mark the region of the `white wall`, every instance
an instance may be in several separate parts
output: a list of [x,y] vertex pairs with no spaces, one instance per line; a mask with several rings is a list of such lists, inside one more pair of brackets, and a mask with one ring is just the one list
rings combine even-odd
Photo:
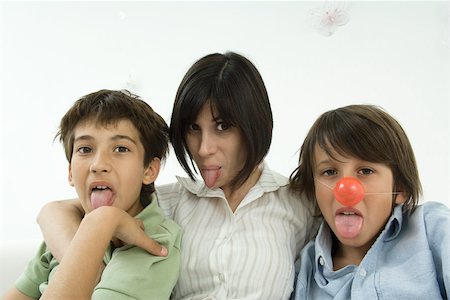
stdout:
[[[323,111],[353,103],[370,103],[382,106],[400,121],[409,135],[416,153],[424,188],[424,201],[435,200],[450,205],[449,188],[449,103],[449,4],[444,2],[349,2],[345,10],[350,17],[349,22],[327,38],[314,28],[311,10],[322,7],[321,2],[166,2],[0,2],[0,240],[39,238],[40,234],[35,218],[41,206],[51,200],[75,197],[75,192],[67,183],[67,166],[61,145],[53,139],[60,118],[76,99],[85,94],[103,88],[116,89],[127,88],[140,95],[168,121],[176,89],[183,75],[195,60],[211,52],[237,51],[250,58],[260,70],[267,86],[273,109],[275,124],[273,144],[267,160],[272,168],[288,176],[297,164],[297,151],[307,131],[317,116]],[[175,174],[184,174],[172,153],[157,183],[173,182]]]

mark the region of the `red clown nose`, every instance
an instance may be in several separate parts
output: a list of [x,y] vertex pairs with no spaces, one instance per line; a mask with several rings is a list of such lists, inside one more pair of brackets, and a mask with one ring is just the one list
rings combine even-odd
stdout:
[[353,206],[360,202],[364,198],[365,192],[363,187],[360,181],[353,177],[344,177],[337,182],[333,190],[336,200],[342,204],[346,206]]

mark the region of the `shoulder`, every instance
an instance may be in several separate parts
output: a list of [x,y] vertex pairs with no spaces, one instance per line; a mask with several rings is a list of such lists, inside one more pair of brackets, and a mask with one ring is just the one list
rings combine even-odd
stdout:
[[314,201],[309,201],[304,197],[293,191],[289,186],[289,180],[286,176],[279,174],[279,173],[268,168],[267,164],[264,164],[263,168],[263,172],[259,182],[261,186],[265,187],[266,191],[270,191],[272,189],[276,197],[284,201],[290,202],[293,205],[300,208],[303,212],[306,208],[307,213],[318,212],[314,211],[316,206]]
[[443,245],[449,242],[445,241],[449,241],[448,228],[450,228],[450,210],[447,206],[442,203],[429,201],[419,205],[409,218],[409,222],[413,222],[414,226],[419,226],[418,224],[423,227],[426,233],[427,238],[430,244],[436,244]]
[[424,203],[418,207],[423,207],[425,213],[441,214],[448,215],[450,212],[450,211],[449,207],[444,204],[440,202],[430,201]]
[[149,228],[145,227],[145,232],[154,240],[160,244],[165,246],[168,251],[169,251],[170,255],[165,258],[164,257],[153,257],[153,260],[157,261],[166,259],[166,258],[175,259],[175,253],[177,253],[176,256],[179,256],[181,245],[182,230],[181,230],[180,226],[170,219],[164,219],[158,224],[156,224]]
[[277,190],[276,195],[279,201],[285,202],[295,213],[298,218],[306,222],[315,224],[312,226],[317,228],[321,220],[322,219],[318,217],[322,215],[321,214],[315,201],[311,201],[305,197],[297,193],[291,189],[287,186],[282,186]]
[[156,200],[158,198],[154,195],[151,203],[136,217],[142,220],[145,228],[145,232],[155,240],[165,245],[170,247],[174,246],[179,248],[179,242],[181,234],[181,230],[180,226],[170,219],[166,217],[164,212],[158,204]]
[[439,202],[429,201],[418,206],[412,214],[410,218],[422,218],[427,223],[431,223],[448,222],[450,218],[450,209],[444,204]]
[[158,201],[160,201],[164,199],[173,197],[174,193],[176,195],[182,188],[182,186],[177,182],[175,182],[173,183],[161,185],[157,185],[155,189],[156,189],[156,193],[158,198]]
[[261,171],[261,175],[258,181],[260,185],[270,187],[281,187],[286,186],[290,183],[287,177],[269,168],[268,164],[266,163],[262,163],[259,167]]
[[156,191],[157,201],[159,206],[163,211],[165,215],[170,218],[173,218],[173,213],[181,198],[181,194],[183,189],[182,185],[177,182],[175,183],[168,184],[156,186]]

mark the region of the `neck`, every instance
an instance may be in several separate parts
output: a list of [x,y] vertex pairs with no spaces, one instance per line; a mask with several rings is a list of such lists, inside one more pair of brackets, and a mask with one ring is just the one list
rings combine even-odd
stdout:
[[258,165],[253,171],[247,180],[241,185],[237,187],[221,187],[224,193],[230,208],[234,212],[253,186],[255,186],[261,175],[262,172]]
[[372,245],[372,243],[366,244],[362,246],[356,246],[346,245],[342,243],[333,235],[333,249],[332,254],[333,266],[333,270],[338,270],[348,265],[359,265]]

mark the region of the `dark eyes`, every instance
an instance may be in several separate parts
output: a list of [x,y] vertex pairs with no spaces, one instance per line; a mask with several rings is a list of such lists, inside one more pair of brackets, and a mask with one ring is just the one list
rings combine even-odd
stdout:
[[360,169],[359,173],[365,175],[369,175],[375,172],[371,169],[369,168],[363,168],[361,169]]
[[196,131],[200,130],[200,127],[196,124],[190,124],[188,128],[189,131]]
[[77,152],[78,152],[82,154],[91,153],[92,151],[93,150],[89,147],[81,147],[79,148],[78,148]]
[[[232,126],[229,124],[228,123],[219,121],[219,122],[216,123],[216,127],[215,129],[220,132],[225,131],[231,128]],[[192,124],[190,124],[188,128],[188,131],[200,131],[201,129],[199,125],[194,123]]]
[[119,146],[115,148],[114,151],[115,152],[128,152],[130,151],[127,147],[121,146]]
[[228,130],[231,126],[230,124],[223,122],[221,122],[217,124],[217,130],[219,131],[223,131]]
[[[336,170],[332,169],[327,169],[322,172],[322,175],[327,176],[334,176],[338,174],[338,172]],[[374,170],[369,168],[361,168],[358,172],[359,174],[364,175],[369,175],[374,173]]]
[[[86,154],[94,152],[92,151],[94,150],[90,147],[84,146],[77,149],[77,152],[81,154]],[[129,152],[130,150],[129,148],[122,146],[118,146],[112,151],[116,152],[121,153]]]
[[337,174],[336,170],[331,169],[327,170],[326,170],[321,173],[326,176],[330,176],[337,175]]

